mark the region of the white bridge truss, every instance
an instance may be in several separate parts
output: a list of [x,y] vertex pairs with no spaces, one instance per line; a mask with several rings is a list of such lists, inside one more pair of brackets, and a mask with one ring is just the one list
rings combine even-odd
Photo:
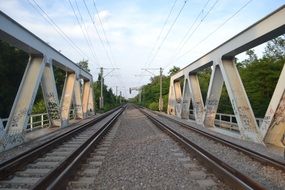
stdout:
[[[32,107],[39,87],[41,85],[46,107],[51,125],[55,126],[66,127],[69,123],[69,113],[73,102],[76,113],[76,118],[82,119],[90,115],[94,114],[94,109],[92,83],[92,75],[81,68],[76,64],[23,27],[2,12],[0,10],[0,39],[28,53],[29,55],[29,60],[10,113],[6,126],[3,126],[2,121],[0,123],[0,149],[7,149],[16,145],[21,144],[24,140],[24,131],[27,126]],[[56,87],[53,69],[54,66],[58,67],[66,72],[66,77],[63,91],[61,101],[59,101]],[[80,83],[84,86],[81,88]]]
[[[235,56],[238,54],[263,43],[285,33],[285,5],[246,29],[240,33],[208,53],[190,64],[171,77],[170,81],[168,110],[168,114],[175,115],[180,118],[189,119],[189,114],[190,100],[192,103],[194,112],[195,122],[201,126],[210,127],[214,127],[215,120],[218,106],[223,84],[225,83],[226,88],[229,95],[240,133],[241,139],[249,140],[260,143],[269,143],[279,146],[283,146],[285,127],[285,65],[283,68],[270,103],[260,128],[258,126],[238,71],[235,64]],[[205,105],[204,105],[197,75],[197,72],[209,67],[213,68],[208,89],[207,97]],[[180,81],[183,81],[183,92],[180,85]]]

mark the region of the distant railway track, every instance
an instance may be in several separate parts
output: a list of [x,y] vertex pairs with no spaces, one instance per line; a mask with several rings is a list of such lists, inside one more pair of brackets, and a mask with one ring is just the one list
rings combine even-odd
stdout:
[[[46,189],[55,183],[59,176],[64,175],[64,171],[68,168],[72,168],[74,161],[79,159],[80,155],[85,154],[86,151],[95,144],[105,135],[126,107],[120,107],[103,114],[95,119],[84,124],[70,131],[50,140],[42,145],[37,146],[15,157],[4,162],[0,163],[0,188],[13,189]],[[92,127],[95,123],[97,127]]]
[[232,167],[214,155],[210,154],[209,152],[187,138],[184,135],[177,132],[169,127],[165,124],[154,117],[141,108],[139,108],[141,112],[147,116],[154,124],[162,130],[166,132],[166,133],[180,144],[187,150],[196,155],[198,160],[199,160],[218,176],[225,182],[229,184],[232,187],[236,189],[267,189],[265,187],[250,177],[245,175],[236,169]]

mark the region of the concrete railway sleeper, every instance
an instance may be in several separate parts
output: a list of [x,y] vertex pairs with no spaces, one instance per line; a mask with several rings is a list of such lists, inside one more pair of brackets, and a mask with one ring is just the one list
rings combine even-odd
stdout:
[[250,176],[252,179],[268,189],[284,189],[285,185],[285,177],[284,162],[281,157],[281,159],[273,155],[270,158],[270,153],[266,152],[266,148],[257,145],[249,146],[252,148],[245,148],[249,145],[233,139],[231,139],[235,142],[230,142],[230,139],[224,139],[220,137],[214,135],[206,130],[198,129],[198,127],[192,126],[186,124],[176,120],[168,117],[163,114],[155,113],[150,111],[144,110],[176,132],[183,135],[186,138],[196,143],[197,145],[202,147],[211,154],[218,157],[229,165],[242,173],[246,176]]
[[124,111],[124,106],[113,110],[103,115],[94,121],[91,121],[73,130],[67,134],[62,135],[58,138],[52,140],[43,146],[35,148],[1,164],[1,172],[0,189],[45,189],[64,169],[70,165],[70,164],[82,151],[91,141],[108,128],[113,121]]
[[[160,184],[154,184],[147,180],[148,176],[143,175],[137,179],[131,178],[123,174],[127,170],[129,176],[135,176],[136,167],[139,171],[148,170],[137,164],[144,162],[145,166],[152,168],[156,166],[157,161],[166,168],[169,160],[165,160],[165,164],[160,160],[155,160],[155,157],[160,155],[157,151],[154,156],[150,147],[161,150],[168,149],[172,154],[170,157],[178,162],[184,170],[188,172],[188,176],[182,176],[188,184],[196,184],[196,186],[185,186],[185,184],[180,187],[183,189],[229,189],[225,184],[217,179],[213,173],[208,171],[187,153],[170,138],[159,130],[142,114],[132,106],[128,106],[120,121],[116,122],[110,131],[102,138],[94,138],[92,142],[85,149],[73,162],[72,164],[65,169],[53,183],[48,186],[48,189],[136,189],[148,189],[173,188]],[[120,150],[124,154],[128,155],[126,159],[137,160],[134,162],[125,161],[129,168],[122,167],[120,161],[125,159],[123,157],[117,157],[121,154],[113,150]],[[161,147],[151,140],[149,144],[144,141],[149,138],[154,138],[159,142],[167,142],[164,144],[173,144],[169,147]],[[137,149],[143,148],[146,152],[141,151],[142,157],[135,154],[128,154],[127,149]],[[140,119],[149,125],[140,124],[140,126],[136,125],[137,119]],[[173,185],[180,189],[179,179]],[[171,170],[175,168],[180,168],[173,164],[169,171],[172,175]],[[143,180],[148,182],[145,187],[141,187]],[[115,159],[112,165],[105,163],[111,160]],[[156,135],[152,137],[154,129]],[[116,185],[111,181],[115,179]],[[152,176],[151,172],[146,174]],[[143,127],[145,131],[140,131]],[[175,176],[176,180],[180,176]],[[120,145],[126,148],[122,149]],[[115,158],[109,158],[115,155]],[[159,175],[164,176],[161,172]],[[138,157],[142,159],[138,161]],[[135,139],[131,139],[135,136]],[[109,168],[103,168],[107,166]]]
[[144,114],[158,127],[165,132],[176,141],[192,154],[196,155],[198,159],[202,162],[204,166],[208,167],[209,170],[214,172],[222,181],[226,183],[234,189],[267,189],[259,183],[255,181],[250,177],[243,174],[239,171],[229,165],[215,156],[211,154],[207,151],[185,137],[169,127],[162,122],[157,119],[149,114],[145,110],[139,109]]
[[177,124],[182,127],[188,130],[190,130],[203,136],[207,138],[211,139],[220,143],[231,148],[243,153],[249,156],[253,159],[258,161],[268,166],[274,167],[275,168],[279,170],[281,170],[285,172],[285,162],[280,161],[266,155],[264,155],[258,152],[248,148],[227,140],[219,137],[215,135],[211,134],[199,129],[178,121],[172,118],[162,115],[155,113],[153,113],[160,117],[162,117],[172,122]]

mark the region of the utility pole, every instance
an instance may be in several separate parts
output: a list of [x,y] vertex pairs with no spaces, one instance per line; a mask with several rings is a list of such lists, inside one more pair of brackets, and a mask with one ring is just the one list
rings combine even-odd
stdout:
[[159,106],[159,111],[162,111],[163,109],[163,105],[162,90],[162,73],[163,71],[161,67],[160,68],[160,91]]
[[[104,97],[103,92],[104,78],[115,70],[120,68],[106,68],[100,67],[101,84],[101,93],[99,99],[99,108],[102,109],[103,109],[104,105]],[[111,69],[111,71],[104,76],[103,74],[103,70],[105,69]]]
[[160,90],[159,105],[159,111],[162,111],[163,109],[163,105],[162,90],[162,76],[163,70],[160,66],[160,68],[145,68],[141,70],[144,70],[150,73],[154,76],[156,75],[149,70],[159,70],[160,72]]
[[118,86],[116,86],[116,104],[117,102],[117,101],[118,97],[117,99],[118,93],[117,95]]
[[99,108],[102,109],[103,109],[104,105],[103,92],[103,79],[104,81],[103,76],[103,67],[100,68],[101,83],[101,94],[99,100]]
[[122,92],[120,90],[120,105],[122,102],[121,98],[122,96]]

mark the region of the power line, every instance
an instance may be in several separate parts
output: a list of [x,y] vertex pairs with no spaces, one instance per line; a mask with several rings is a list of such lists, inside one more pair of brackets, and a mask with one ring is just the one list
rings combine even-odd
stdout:
[[[175,61],[179,60],[180,59],[188,54],[195,48],[200,45],[216,32],[221,28],[234,17],[242,10],[251,2],[254,0],[249,0],[232,15],[228,18],[221,24],[211,32],[204,38],[193,46],[192,48],[188,50],[184,53],[181,55],[177,57]],[[164,67],[165,68],[167,68],[172,62],[169,63],[169,64]]]
[[[75,50],[80,54],[85,56],[88,57],[76,44],[72,41],[58,25],[53,21],[50,17],[41,7],[37,2],[36,0],[31,0],[35,3],[34,4],[29,0],[28,1],[33,7],[36,11],[38,11],[43,18],[54,27],[54,28],[66,41],[70,43]],[[36,5],[38,8],[38,9],[34,6]]]
[[[97,58],[96,52],[95,54],[95,51],[87,31],[85,25],[83,21],[82,16],[79,10],[79,8],[78,10],[79,16],[80,14],[81,22],[80,21],[77,15],[73,5],[72,6],[71,0],[68,0],[71,7],[73,11],[74,15],[76,18],[77,22],[79,25],[81,30],[86,42],[87,42],[87,44],[90,49],[91,54],[93,54],[95,60],[97,60],[97,63],[100,65],[99,61],[95,58]],[[85,33],[84,31],[84,27],[83,29],[82,23],[83,23],[85,28]],[[77,9],[78,7],[77,3],[76,2]]]
[[152,54],[155,49],[157,43],[158,43],[163,32],[167,23],[168,23],[170,17],[177,2],[177,0],[174,0],[174,1],[168,14],[166,18],[162,28],[161,28],[160,32],[157,37],[156,42],[155,41],[154,45],[151,50],[147,59],[146,60],[146,64],[145,64],[146,66],[149,61],[149,58],[150,60]]
[[[209,14],[213,9],[215,7],[219,0],[216,0],[215,2],[206,13],[202,18],[199,23],[195,28],[190,34],[189,36],[189,33],[185,35],[188,36],[185,41],[185,39],[184,38],[184,42],[177,47],[179,47],[177,51],[175,52],[179,52],[182,48],[183,49],[186,44],[197,30],[205,19],[206,19]],[[206,4],[205,5],[206,7],[209,1],[210,0],[208,0]],[[202,9],[201,13],[203,13],[203,10],[205,9]]]
[[[97,11],[97,16],[101,26],[103,33],[104,36],[108,46],[110,54],[111,54],[110,59],[110,61],[113,67],[117,67],[115,62],[114,61],[114,54],[112,53],[112,49],[110,43],[108,39],[107,34],[105,30],[104,26],[102,22],[102,20],[99,14],[99,12],[97,8],[97,6],[95,2],[95,0],[93,0],[93,5],[95,9],[96,13]],[[125,86],[124,82],[123,82],[121,73],[119,71],[119,78],[118,78],[123,85]]]
[[172,30],[174,26],[182,12],[184,8],[188,1],[189,0],[185,0],[177,15],[174,20],[170,27],[165,36],[156,50],[154,55],[150,61],[147,66],[148,66],[153,62],[160,50],[167,38],[169,34]]

